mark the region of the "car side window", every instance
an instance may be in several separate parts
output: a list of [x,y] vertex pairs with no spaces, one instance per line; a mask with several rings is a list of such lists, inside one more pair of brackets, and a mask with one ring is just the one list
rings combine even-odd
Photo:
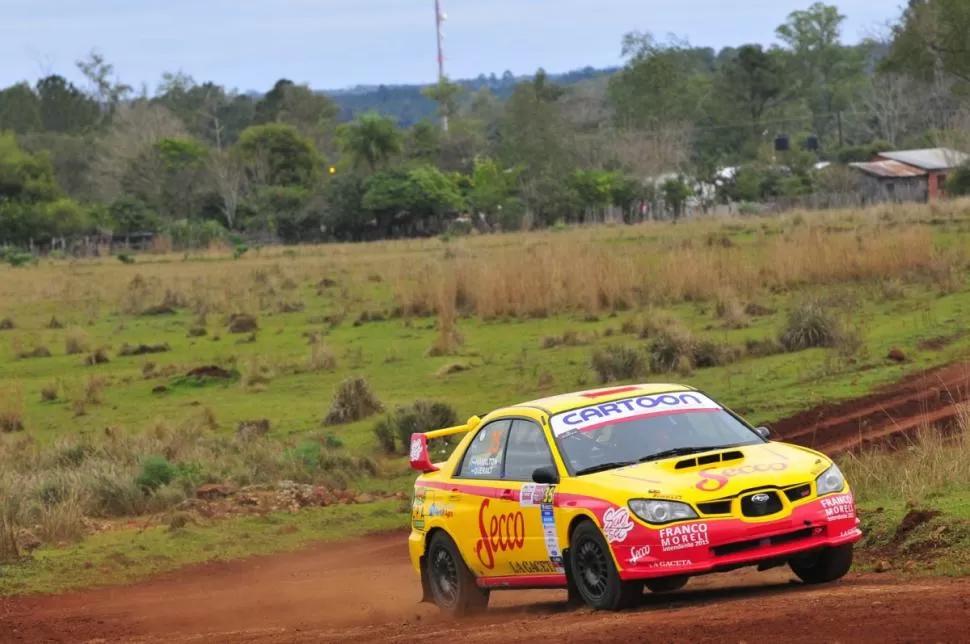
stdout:
[[498,420],[488,424],[479,431],[465,452],[460,468],[457,475],[464,478],[489,479],[496,480],[501,478],[504,453],[509,434],[511,420]]
[[541,467],[554,467],[554,461],[545,434],[539,425],[531,421],[520,419],[515,419],[512,424],[505,459],[504,479],[516,481],[531,481],[534,470]]

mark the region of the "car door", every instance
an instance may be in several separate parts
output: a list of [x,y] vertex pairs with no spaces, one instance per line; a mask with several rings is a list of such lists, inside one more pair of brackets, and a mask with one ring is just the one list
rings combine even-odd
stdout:
[[545,433],[538,423],[528,419],[516,418],[512,422],[506,448],[503,475],[503,494],[517,498],[516,510],[522,514],[525,531],[524,546],[519,550],[513,550],[502,553],[504,563],[512,575],[540,577],[564,574],[562,554],[558,537],[554,504],[555,486],[533,483],[533,474],[537,468],[556,467]]
[[499,419],[490,422],[479,429],[469,444],[449,485],[448,497],[454,516],[452,524],[455,528],[452,534],[468,566],[478,577],[504,576],[511,574],[503,553],[519,550],[524,546],[524,516],[519,512],[511,491],[502,479],[505,450],[512,419]]

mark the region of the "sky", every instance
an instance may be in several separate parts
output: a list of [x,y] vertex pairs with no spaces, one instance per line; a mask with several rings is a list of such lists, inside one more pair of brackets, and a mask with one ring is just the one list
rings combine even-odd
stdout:
[[[269,89],[281,76],[317,89],[338,89],[361,84],[432,83],[437,73],[433,0],[0,0],[0,87],[57,73],[76,81],[81,79],[73,63],[95,49],[114,65],[117,76],[130,85],[154,90],[164,72],[183,71],[200,82],[210,80],[241,91]],[[446,74],[455,79],[511,70],[515,75],[532,73],[540,66],[553,73],[579,68],[620,65],[621,36],[632,30],[647,31],[662,39],[671,33],[695,45],[716,47],[775,42],[774,30],[792,10],[806,9],[813,0],[441,0],[446,14],[445,31]],[[852,43],[899,16],[904,0],[833,0],[846,17],[843,39]]]

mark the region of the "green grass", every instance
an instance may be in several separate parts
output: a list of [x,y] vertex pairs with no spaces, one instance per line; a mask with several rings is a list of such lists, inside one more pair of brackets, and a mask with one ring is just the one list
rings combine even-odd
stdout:
[[102,533],[91,537],[76,545],[64,548],[41,548],[19,563],[0,567],[0,596],[63,592],[74,589],[131,582],[186,565],[296,550],[312,543],[332,541],[365,534],[406,528],[410,517],[410,507],[402,508],[402,501],[382,501],[365,505],[346,505],[304,509],[295,514],[277,513],[261,517],[234,518],[203,526],[189,525],[174,531],[166,527],[152,527],[142,531],[127,529]]

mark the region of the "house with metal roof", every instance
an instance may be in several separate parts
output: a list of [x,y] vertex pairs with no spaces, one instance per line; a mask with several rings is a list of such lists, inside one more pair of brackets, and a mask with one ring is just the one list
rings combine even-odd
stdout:
[[884,160],[849,163],[850,167],[860,172],[860,187],[864,203],[869,204],[887,202],[926,202],[929,196],[929,176],[927,171],[893,160]]
[[945,185],[951,173],[959,166],[970,161],[970,154],[947,148],[924,149],[883,152],[876,155],[871,161],[848,164],[861,173],[863,194],[867,204],[888,201],[914,201],[923,202],[934,201],[946,195]]
[[957,150],[942,147],[925,149],[884,152],[877,155],[875,160],[883,160],[894,161],[922,171],[927,175],[927,201],[934,201],[946,195],[945,184],[955,169],[964,164],[970,162],[970,155]]

